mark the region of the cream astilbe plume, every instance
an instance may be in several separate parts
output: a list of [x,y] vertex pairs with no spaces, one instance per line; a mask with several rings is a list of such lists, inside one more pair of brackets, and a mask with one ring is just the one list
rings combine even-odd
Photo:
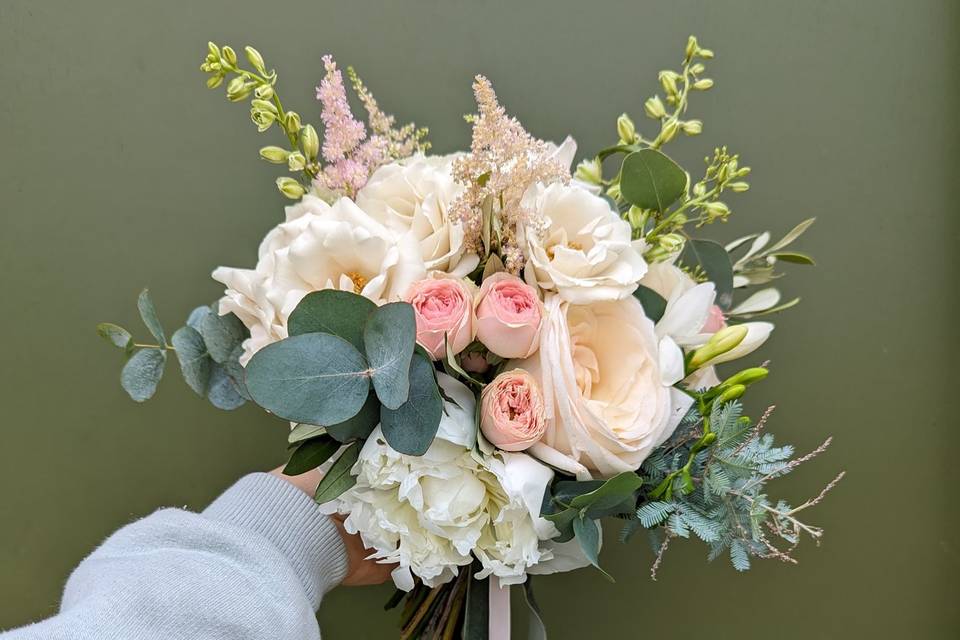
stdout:
[[479,253],[488,253],[491,247],[498,245],[507,270],[517,275],[524,266],[524,256],[517,239],[517,227],[520,222],[529,233],[542,229],[542,222],[531,218],[535,214],[521,203],[527,188],[536,183],[567,182],[570,177],[569,170],[553,157],[551,146],[529,134],[515,118],[508,116],[498,101],[490,80],[478,74],[473,85],[479,113],[471,118],[473,125],[471,151],[453,163],[453,177],[467,187],[451,208],[452,216],[463,223],[468,248]]

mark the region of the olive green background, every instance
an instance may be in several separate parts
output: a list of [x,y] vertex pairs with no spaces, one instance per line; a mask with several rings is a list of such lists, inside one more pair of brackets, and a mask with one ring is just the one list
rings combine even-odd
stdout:
[[[219,296],[208,274],[216,265],[252,266],[262,234],[281,219],[284,202],[272,185],[276,169],[257,159],[258,146],[279,141],[276,130],[259,137],[242,107],[205,88],[199,69],[208,41],[257,46],[278,71],[284,103],[316,122],[314,92],[325,51],[356,67],[386,109],[430,127],[437,152],[466,147],[470,130],[460,117],[473,109],[469,80],[478,71],[491,77],[506,107],[542,138],[577,137],[583,156],[613,141],[615,116],[627,109],[643,128],[642,101],[657,89],[656,71],[677,65],[689,32],[718,53],[709,66],[716,88],[694,97],[690,114],[705,121],[705,134],[673,144],[671,153],[695,171],[714,144],[729,144],[754,170],[749,193],[730,196],[734,220],[707,232],[725,239],[757,229],[781,233],[811,214],[819,221],[797,246],[816,255],[818,268],[794,267],[779,285],[787,295],[802,295],[803,305],[780,317],[772,340],[752,361],[772,360],[774,373],[753,396],[751,409],[761,410],[760,396],[779,405],[770,429],[805,451],[833,433],[831,451],[772,488],[792,500],[804,499],[844,467],[849,476],[809,518],[829,530],[820,548],[804,543],[798,567],[767,560],[741,576],[724,560],[707,565],[702,543],[681,541],[669,552],[657,583],[647,576],[652,556],[642,538],[623,548],[609,529],[603,562],[619,581],[610,585],[592,570],[539,579],[538,592],[553,638],[638,637],[948,638],[960,632],[955,413],[957,288],[958,48],[960,5],[950,2],[490,2],[146,2],[4,0],[0,5],[0,489],[0,629],[54,614],[64,580],[77,562],[114,529],[165,504],[200,509],[241,474],[283,461],[286,425],[251,407],[223,414],[191,394],[172,368],[155,399],[142,407],[128,400],[117,385],[122,358],[93,334],[95,323],[109,319],[147,334],[136,319],[135,296],[148,284],[169,329],[179,325],[193,306]],[[334,591],[319,614],[326,639],[392,637],[396,616],[380,611],[390,588]]]

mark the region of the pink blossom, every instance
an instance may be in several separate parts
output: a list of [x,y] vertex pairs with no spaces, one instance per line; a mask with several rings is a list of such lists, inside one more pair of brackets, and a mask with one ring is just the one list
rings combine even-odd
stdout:
[[707,319],[701,330],[702,333],[712,334],[727,326],[722,309],[718,305],[713,305],[709,308]]
[[522,369],[516,369],[499,375],[484,389],[481,395],[481,429],[485,437],[497,447],[505,451],[521,451],[530,447],[543,437],[547,423],[545,415],[543,398],[537,382],[528,372]]
[[445,357],[448,342],[453,355],[462,351],[474,340],[474,330],[473,295],[463,280],[444,277],[435,277],[414,282],[406,293],[405,300],[414,307],[417,326],[417,342],[426,349],[435,361]]
[[502,272],[492,275],[483,281],[478,298],[477,311],[477,337],[490,351],[504,358],[525,358],[530,356],[539,348],[539,336],[543,313],[543,306],[535,290],[516,276]]

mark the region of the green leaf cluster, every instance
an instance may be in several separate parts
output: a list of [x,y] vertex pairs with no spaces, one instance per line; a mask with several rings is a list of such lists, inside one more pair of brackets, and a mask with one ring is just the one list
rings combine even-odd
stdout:
[[291,314],[288,323],[289,337],[258,351],[246,366],[246,384],[253,401],[279,417],[298,423],[325,427],[325,435],[341,443],[366,438],[379,422],[388,444],[399,452],[410,455],[423,455],[432,442],[440,422],[442,403],[432,363],[421,354],[414,351],[416,328],[413,308],[405,303],[392,303],[378,307],[366,298],[349,292],[326,290],[308,294]]

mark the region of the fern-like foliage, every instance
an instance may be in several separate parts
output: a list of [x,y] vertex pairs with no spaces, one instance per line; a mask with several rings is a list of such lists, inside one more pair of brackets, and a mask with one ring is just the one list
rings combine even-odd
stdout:
[[648,529],[657,558],[653,570],[653,577],[671,538],[698,538],[708,545],[710,560],[727,553],[737,571],[749,570],[751,557],[774,558],[793,563],[792,552],[804,533],[818,543],[823,530],[804,523],[797,518],[799,512],[818,503],[842,477],[842,473],[816,497],[795,508],[783,500],[773,501],[767,495],[767,481],[789,473],[799,465],[825,450],[829,440],[809,454],[795,459],[792,446],[776,446],[772,434],[761,433],[769,411],[756,424],[743,416],[740,401],[714,403],[705,411],[709,427],[716,436],[704,447],[704,417],[696,405],[684,418],[671,438],[647,458],[640,470],[646,490],[634,515],[625,524],[621,537],[625,542],[640,528]]

